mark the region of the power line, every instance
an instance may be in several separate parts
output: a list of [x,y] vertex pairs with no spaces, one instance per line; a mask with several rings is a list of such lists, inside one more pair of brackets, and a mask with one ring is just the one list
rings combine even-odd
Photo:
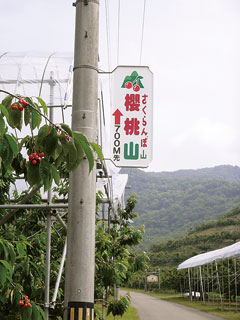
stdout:
[[140,64],[141,66],[142,54],[143,42],[144,28],[145,16],[146,0],[144,0],[143,16],[142,25],[142,31],[141,40],[140,55]]
[[110,35],[109,18],[109,13],[108,0],[105,0],[105,8],[106,24],[107,41],[107,45],[108,61],[108,71],[110,71],[111,65],[110,48]]
[[119,65],[119,52],[120,36],[120,0],[119,0],[118,5],[118,38],[117,53],[117,65]]

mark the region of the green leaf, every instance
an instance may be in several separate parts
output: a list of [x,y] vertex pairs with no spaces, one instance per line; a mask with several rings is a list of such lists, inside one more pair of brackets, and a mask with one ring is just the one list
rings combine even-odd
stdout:
[[19,153],[21,151],[22,147],[24,144],[25,143],[27,143],[27,138],[29,142],[30,138],[31,139],[29,136],[25,136],[27,137],[22,138],[19,144],[18,143],[18,147]]
[[48,109],[46,103],[44,102],[45,101],[40,98],[40,97],[36,97],[39,102],[41,105],[45,114],[48,115]]
[[0,113],[0,134],[3,135],[5,131],[5,122],[2,116],[1,115]]
[[8,247],[9,253],[11,260],[12,263],[14,263],[16,258],[16,256],[14,248],[12,244],[10,243],[8,243]]
[[23,112],[19,110],[12,110],[11,105],[9,109],[8,108],[9,118],[9,122],[8,120],[9,125],[13,128],[16,128],[21,131],[22,127]]
[[59,137],[63,150],[64,155],[67,156],[69,152],[68,144],[68,140],[67,142],[66,137],[64,133],[61,133],[60,137]]
[[32,125],[32,129],[34,130],[35,128],[39,128],[40,125],[42,121],[42,116],[35,110],[36,108],[39,112],[40,111],[38,105],[34,103],[34,105],[35,109],[33,108],[31,109],[32,123],[31,121]]
[[18,153],[18,145],[16,139],[11,136],[7,134],[5,134],[6,139],[7,139],[10,146],[12,150],[14,156],[16,156]]
[[16,246],[17,252],[20,257],[23,257],[25,255],[26,251],[26,245],[24,243],[20,242],[16,242]]
[[73,135],[73,133],[69,126],[66,124],[62,123],[60,124],[62,128],[62,129],[66,131],[68,134],[68,135],[72,137]]
[[56,148],[58,144],[58,140],[57,131],[55,128],[51,128],[51,130],[49,134],[48,134],[46,138],[44,147],[46,154],[50,156],[50,155],[54,153]]
[[10,272],[11,276],[13,273],[13,266],[12,268],[11,264],[4,260],[0,260],[0,262],[5,268],[6,269]]
[[89,173],[91,172],[94,166],[94,158],[93,153],[90,147],[89,148],[89,144],[83,141],[81,141],[81,145],[87,157],[89,164]]
[[25,308],[27,307],[23,307],[19,310],[21,310],[22,320],[29,320],[31,319],[32,311],[32,307],[29,307]]
[[5,117],[6,117],[7,121],[9,120],[9,116],[8,111],[4,105],[2,104],[0,104],[0,110]]
[[44,191],[46,191],[50,189],[52,181],[52,173],[50,164],[47,159],[42,159],[41,163],[40,164],[39,170],[41,179],[43,181],[44,185]]
[[5,139],[4,141],[3,137],[0,136],[0,158],[1,158],[4,151],[4,143]]
[[40,306],[37,306],[37,308],[41,315],[43,320],[46,320],[45,314],[43,310]]
[[62,146],[58,138],[57,148],[56,146],[54,153],[50,156],[52,156],[54,160],[57,159],[62,152],[63,150]]
[[40,277],[42,276],[41,273],[40,269],[39,271],[39,266],[38,266],[30,260],[29,263],[31,265],[32,265]]
[[25,109],[24,107],[24,123],[26,127],[30,122],[30,118],[31,110],[29,106],[28,105]]
[[6,271],[5,267],[1,264],[0,265],[0,284],[3,286],[6,280]]
[[[81,145],[81,141],[79,141],[74,135],[74,141],[77,152],[77,156],[76,165],[75,167],[77,168],[83,159],[84,155],[84,153],[83,149]],[[75,169],[74,167],[73,171]]]
[[73,143],[70,140],[67,144],[69,152],[68,155],[67,159],[68,165],[69,170],[72,171],[75,167],[77,159],[77,150]]
[[6,170],[9,170],[9,174],[12,168],[11,166],[13,159],[13,153],[11,148],[6,137],[4,136],[2,147],[2,157],[3,163],[5,167]]
[[12,100],[13,100],[13,96],[9,95],[5,97],[3,101],[2,99],[2,103],[6,108],[7,110],[11,108]]
[[74,131],[73,133],[73,137],[80,141],[83,141],[88,144],[88,142],[87,137],[83,134],[77,131]]
[[59,185],[60,180],[60,176],[58,171],[53,164],[52,166],[51,164],[51,169],[53,178],[56,184]]
[[14,299],[13,303],[15,307],[18,307],[18,303],[21,299],[21,295],[17,290],[14,295]]
[[32,316],[31,320],[38,320],[42,319],[42,318],[36,305],[34,304],[36,303],[31,302],[32,308]]
[[42,147],[44,143],[44,141],[48,135],[49,132],[51,132],[52,127],[46,124],[44,125],[39,129],[36,141],[37,147],[40,150]]
[[31,161],[29,161],[27,167],[27,181],[29,184],[31,186],[40,184],[41,180],[39,172],[39,164],[33,165]]
[[90,144],[92,148],[97,154],[97,155],[100,160],[102,164],[103,162],[103,156],[102,151],[99,145],[95,143],[90,143]]
[[63,151],[62,151],[58,157],[55,161],[55,167],[58,168],[62,165],[61,164],[65,161],[65,155]]

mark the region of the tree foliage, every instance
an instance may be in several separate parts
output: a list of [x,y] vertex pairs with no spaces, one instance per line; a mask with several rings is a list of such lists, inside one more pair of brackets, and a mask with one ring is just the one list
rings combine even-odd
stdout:
[[[57,184],[59,184],[62,170],[69,172],[76,169],[83,159],[85,155],[89,163],[89,173],[92,169],[94,164],[94,152],[96,152],[102,161],[102,154],[98,145],[93,142],[89,143],[85,135],[79,132],[73,132],[68,125],[63,123],[57,125],[52,123],[47,117],[47,107],[43,100],[39,98],[33,98],[8,95],[0,105],[0,177],[9,177],[13,174],[20,175],[24,175],[24,179],[31,186],[40,184],[44,185],[45,192],[51,188],[53,180]],[[30,134],[19,140],[16,132],[22,130],[23,123],[30,129]],[[19,102],[24,102],[24,108],[20,111],[21,103]],[[43,118],[48,122],[41,126]],[[40,104],[44,112],[45,113],[41,113]],[[8,130],[11,128],[16,131]]]
[[[111,225],[105,225],[104,229],[101,221],[99,222],[96,229],[96,255],[95,259],[96,263],[95,282],[95,296],[97,299],[101,299],[105,290],[106,290],[106,300],[111,293],[114,285],[118,287],[128,283],[134,276],[135,272],[146,270],[148,259],[146,255],[140,255],[131,251],[130,248],[139,244],[142,240],[143,227],[136,229],[131,225],[132,219],[136,218],[137,214],[133,212],[136,202],[136,197],[132,194],[128,200],[124,210],[118,208],[116,217],[111,220]],[[117,301],[111,301],[109,305],[108,312],[114,315],[122,315],[126,310],[129,304],[129,300],[127,296]]]
[[[39,190],[42,185],[45,191],[49,190],[53,183],[60,185],[62,176],[66,179],[70,171],[74,171],[85,157],[89,164],[89,173],[92,169],[94,164],[94,153],[96,152],[101,162],[102,156],[101,150],[97,144],[88,141],[82,133],[73,131],[65,124],[54,124],[47,117],[47,106],[41,98],[30,98],[8,94],[0,105],[0,204],[19,203],[29,203],[30,199],[32,204],[41,203],[42,201]],[[33,209],[29,210],[23,209],[15,209],[8,213],[4,210],[0,210],[0,318],[9,320],[13,319],[32,320],[38,320],[45,319],[43,308],[44,304],[44,287],[46,238],[45,225],[46,217],[49,213],[48,209],[44,210]],[[60,261],[60,253],[63,248],[66,232],[60,224],[55,222],[52,233],[51,291],[55,281]],[[30,187],[19,195],[16,189],[12,191],[10,187],[14,187],[16,180],[22,176]],[[51,312],[55,318],[63,313],[62,303]],[[58,293],[58,300],[63,301],[63,288],[61,287]],[[19,139],[18,135],[24,134],[28,130],[29,134]],[[41,126],[43,118],[47,122]]]

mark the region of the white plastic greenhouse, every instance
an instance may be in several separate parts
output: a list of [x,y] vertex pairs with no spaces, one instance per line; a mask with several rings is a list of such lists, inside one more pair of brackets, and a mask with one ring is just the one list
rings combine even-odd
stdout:
[[238,261],[240,256],[240,241],[229,246],[219,249],[197,255],[190,258],[183,262],[178,266],[178,270],[182,270],[187,269],[188,278],[187,285],[184,280],[183,287],[183,291],[188,290],[187,296],[193,299],[193,297],[197,298],[198,294],[204,304],[208,299],[208,305],[212,300],[213,306],[217,302],[223,310],[226,306],[226,302],[228,305],[228,309],[232,310],[234,299],[235,301],[234,310],[238,312],[239,277],[240,278]]
[[190,258],[182,263],[178,266],[178,270],[200,266],[211,263],[217,261],[226,259],[232,257],[236,257],[240,256],[240,242],[238,242],[234,244],[220,249],[201,254],[195,256]]

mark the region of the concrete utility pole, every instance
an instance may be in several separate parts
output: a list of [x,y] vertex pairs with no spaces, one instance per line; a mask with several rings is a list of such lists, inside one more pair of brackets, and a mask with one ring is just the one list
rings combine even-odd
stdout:
[[[65,307],[64,320],[94,320],[94,300],[95,236],[96,185],[96,172],[95,167],[89,175],[89,170],[88,161],[85,159],[76,171],[70,175],[69,198],[68,229],[67,236],[68,240],[67,251],[65,289]],[[73,95],[72,122],[72,129],[84,133],[90,142],[96,142],[97,130],[98,76],[98,40],[99,18],[99,0],[77,0],[75,4],[76,10],[75,41],[74,64]]]

